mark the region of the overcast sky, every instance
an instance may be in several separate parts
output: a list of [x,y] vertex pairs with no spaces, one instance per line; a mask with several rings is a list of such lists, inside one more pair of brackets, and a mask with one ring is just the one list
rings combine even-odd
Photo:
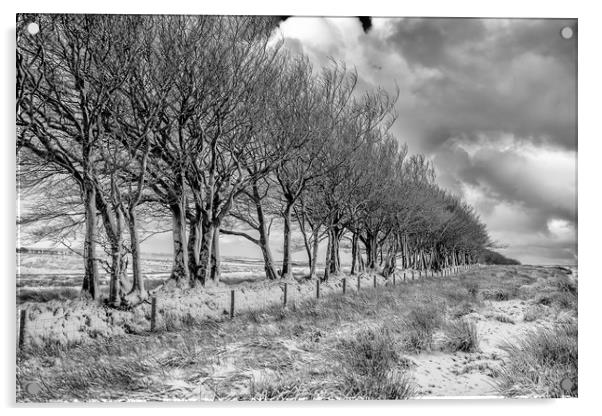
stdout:
[[[526,263],[576,263],[577,184],[576,73],[576,20],[493,19],[372,18],[372,27],[365,33],[359,20],[351,18],[290,18],[279,25],[288,49],[306,53],[317,67],[332,57],[356,68],[362,84],[401,89],[397,108],[400,115],[393,129],[399,140],[408,144],[411,153],[424,153],[434,161],[440,185],[465,197],[478,211],[494,239],[507,247],[501,251]],[[574,36],[567,40],[560,35],[565,26],[573,27]]]
[[[440,185],[463,197],[476,208],[494,240],[507,248],[498,251],[529,264],[575,264],[577,259],[576,234],[577,217],[576,194],[577,145],[576,116],[576,20],[544,20],[375,18],[366,33],[357,18],[293,18],[281,22],[279,36],[289,50],[306,53],[317,68],[333,57],[358,71],[360,87],[381,85],[392,90],[399,86],[398,119],[393,128],[399,140],[408,144],[410,153],[424,153],[434,161]],[[225,255],[260,256],[259,250],[246,241],[222,235],[222,250]],[[169,251],[171,235],[164,235],[146,245],[146,251]],[[275,257],[279,257],[280,232],[271,237]],[[565,26],[573,27],[574,36],[567,40],[560,35]],[[303,259],[303,251],[293,257]]]

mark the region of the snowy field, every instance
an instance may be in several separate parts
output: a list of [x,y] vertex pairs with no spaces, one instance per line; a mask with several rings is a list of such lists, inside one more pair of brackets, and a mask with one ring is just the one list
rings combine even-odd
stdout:
[[[81,257],[75,254],[71,255],[17,253],[17,302],[21,303],[29,300],[60,299],[65,298],[70,299],[76,296],[81,287],[83,279],[83,262]],[[225,286],[236,285],[246,282],[257,282],[265,279],[263,260],[246,258],[233,258],[223,257],[221,264],[222,274],[219,282]],[[168,255],[157,254],[153,255],[143,255],[142,268],[147,289],[153,289],[163,283],[170,275],[172,260]],[[100,285],[102,290],[108,290],[109,278],[100,266],[101,276]],[[307,267],[293,263],[293,272],[298,276],[309,272]]]
[[[394,286],[377,275],[377,289],[372,286],[374,275],[363,276],[360,294],[349,284],[347,294],[342,297],[341,278],[356,279],[347,275],[336,276],[323,285],[320,299],[315,299],[314,282],[290,283],[289,303],[283,308],[280,282],[246,282],[236,287],[238,312],[233,320],[227,319],[228,292],[220,288],[162,291],[157,331],[148,331],[149,306],[142,306],[131,312],[111,310],[77,301],[23,304],[29,315],[26,347],[19,353],[17,401],[194,400],[270,400],[359,398],[498,397],[557,397],[576,394],[577,271],[551,266],[488,266],[464,271],[445,277],[399,282]],[[43,385],[42,391],[33,394],[25,387],[32,381]],[[551,351],[564,357],[561,361],[539,360]],[[387,373],[371,374],[373,364]],[[560,385],[567,380],[575,386],[567,390]],[[379,359],[370,362],[373,353]]]

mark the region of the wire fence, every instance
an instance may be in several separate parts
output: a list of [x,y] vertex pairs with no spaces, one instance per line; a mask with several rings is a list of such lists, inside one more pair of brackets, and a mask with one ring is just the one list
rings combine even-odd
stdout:
[[[233,319],[240,313],[263,310],[269,307],[278,306],[285,307],[314,298],[319,299],[329,295],[338,294],[346,295],[383,287],[389,287],[430,278],[443,278],[481,267],[478,263],[438,269],[412,270],[407,269],[396,272],[386,278],[365,272],[323,282],[319,280],[303,282],[281,282],[271,283],[262,287],[252,287],[224,288],[210,287],[206,289],[196,303],[188,301],[181,305],[182,300],[159,297],[155,293],[150,299],[150,307],[138,314],[139,321],[151,332],[159,330],[161,325],[165,325],[171,314],[176,308],[183,312],[185,316],[190,316],[190,311],[196,309],[197,314],[207,318]],[[35,334],[42,337],[49,336],[56,332],[66,335],[80,335],[85,327],[94,327],[94,319],[106,326],[115,325],[114,319],[124,322],[115,317],[119,314],[109,308],[105,309],[105,316],[96,316],[92,314],[76,315],[66,306],[58,307],[54,310],[49,309],[44,311],[22,308],[18,309],[18,348],[21,349],[28,344],[28,335]],[[96,330],[97,335],[102,335],[103,330]]]

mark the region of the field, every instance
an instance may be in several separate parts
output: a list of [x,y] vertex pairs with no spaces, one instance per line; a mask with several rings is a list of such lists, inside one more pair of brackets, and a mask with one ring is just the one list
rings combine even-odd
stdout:
[[[283,307],[281,284],[247,281],[236,286],[243,296],[236,317],[228,320],[226,286],[197,291],[163,293],[160,324],[154,333],[148,329],[149,306],[133,311],[108,311],[73,299],[22,303],[32,319],[26,345],[17,355],[17,401],[242,400],[335,399],[397,399],[460,396],[525,397],[577,396],[577,270],[538,266],[486,266],[450,276],[403,282],[398,279],[395,285],[377,276],[377,289],[372,288],[373,276],[364,275],[359,294],[353,284],[348,284],[346,295],[342,295],[340,275],[323,284],[320,299],[315,299],[314,282],[291,282],[288,306]],[[34,325],[36,319],[53,317],[47,328]],[[349,282],[355,282],[355,277],[346,276]]]
[[[77,298],[82,285],[83,273],[83,262],[81,257],[77,255],[35,254],[19,253],[17,257],[18,270],[17,281],[17,304],[29,301],[45,301],[55,299],[64,300]],[[223,257],[221,264],[222,273],[221,283],[228,285],[236,285],[246,282],[254,282],[262,280],[265,276],[262,260]],[[145,283],[147,291],[153,289],[160,285],[169,277],[172,265],[172,259],[166,255],[143,255],[142,262],[142,270],[145,277]],[[101,275],[100,287],[103,292],[108,293],[108,275]],[[307,268],[293,263],[295,274],[301,274],[306,272]]]

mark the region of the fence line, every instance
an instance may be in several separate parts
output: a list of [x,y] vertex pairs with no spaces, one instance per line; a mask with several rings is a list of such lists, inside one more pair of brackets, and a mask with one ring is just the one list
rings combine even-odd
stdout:
[[[18,349],[25,347],[27,330],[30,326],[37,327],[45,322],[51,322],[56,323],[58,319],[50,318],[39,318],[27,321],[27,309],[19,309],[18,342]],[[476,268],[481,268],[480,264],[454,266],[436,271],[430,269],[432,279],[438,275],[440,278],[452,276]],[[158,319],[160,314],[159,305],[159,297],[154,293],[151,298],[150,331],[157,331]],[[213,288],[205,293],[215,295],[230,293],[229,314],[229,318],[233,319],[235,315],[235,295],[236,289],[227,288],[214,290]],[[283,292],[282,297],[282,307],[286,307],[291,299],[289,299],[288,282],[283,282],[278,284]],[[411,280],[408,281],[407,270],[403,270],[403,275],[402,282],[406,283],[415,281],[415,270],[410,270],[411,276]],[[361,283],[362,278],[369,276],[367,273],[361,273],[357,275],[357,286],[356,293],[359,294],[362,288]],[[396,278],[397,273],[393,273],[393,277],[390,282],[386,277],[384,286],[396,286]],[[315,295],[316,299],[320,299],[321,284],[320,280],[316,280]],[[341,278],[342,294],[345,295],[347,291],[346,282],[346,278]],[[373,274],[373,288],[377,289],[377,276]],[[264,306],[268,306],[267,297],[266,295],[263,300]],[[418,270],[418,279],[422,279],[422,272]],[[428,277],[428,270],[424,270],[424,278]],[[294,304],[296,299],[292,298]],[[299,288],[303,285],[296,285]]]

